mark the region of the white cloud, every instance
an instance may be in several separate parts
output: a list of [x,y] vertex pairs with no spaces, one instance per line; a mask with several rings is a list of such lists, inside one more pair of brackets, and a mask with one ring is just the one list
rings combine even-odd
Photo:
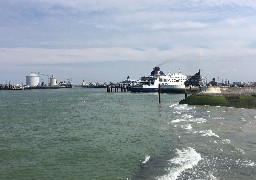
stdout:
[[254,36],[256,29],[256,4],[254,0],[188,0],[184,1],[178,0],[98,0],[91,1],[79,0],[70,1],[66,0],[15,0],[11,1],[3,0],[0,3],[0,58],[1,68],[34,65],[71,63],[125,61],[152,61],[158,64],[168,60],[181,61],[185,64],[195,60],[201,63],[206,63],[210,66],[214,66],[216,62],[237,60],[231,65],[239,71],[239,60],[250,59],[248,66],[255,66],[253,59],[256,54],[254,48],[256,40]]
[[192,4],[199,5],[218,6],[231,5],[235,6],[235,5],[239,6],[256,7],[255,2],[254,0],[188,0],[184,1],[176,0],[161,0],[157,1],[151,0],[139,0],[141,1],[133,0],[128,0],[130,1],[124,0],[117,0],[119,1],[113,0],[96,0],[92,1],[76,0],[71,1],[65,0],[36,0],[39,2],[53,4],[59,4],[65,6],[76,7],[80,8],[79,7],[87,5],[104,7],[115,6],[115,7],[120,6],[118,7],[123,6],[123,8],[129,6],[133,7],[137,5],[148,5],[155,6],[161,4],[184,4],[184,3],[189,5]]
[[22,48],[0,49],[0,62],[4,68],[4,66],[27,65],[32,65],[53,64],[74,63],[95,62],[110,61],[108,62],[117,61],[125,61],[129,60],[134,61],[155,61],[156,63],[160,63],[167,60],[181,60],[192,61],[198,59],[203,62],[211,60],[215,61],[224,60],[250,58],[254,58],[256,55],[256,49],[243,49],[239,48],[221,49],[223,48],[217,49],[191,48],[187,47],[167,50],[163,51],[158,49],[136,50],[138,49],[124,48],[117,47],[115,48],[97,48],[75,49],[56,49]]
[[176,22],[168,24],[166,23],[161,23],[153,24],[152,29],[157,30],[162,30],[183,29],[197,29],[206,28],[207,26],[207,24],[198,22],[184,21],[186,22]]

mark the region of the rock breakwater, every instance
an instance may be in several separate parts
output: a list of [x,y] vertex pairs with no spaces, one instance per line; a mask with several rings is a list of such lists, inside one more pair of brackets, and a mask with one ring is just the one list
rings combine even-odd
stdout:
[[251,108],[256,109],[256,87],[209,87],[200,92],[196,94],[193,94],[184,99],[180,101],[180,104],[199,105],[200,105],[223,106],[241,108]]

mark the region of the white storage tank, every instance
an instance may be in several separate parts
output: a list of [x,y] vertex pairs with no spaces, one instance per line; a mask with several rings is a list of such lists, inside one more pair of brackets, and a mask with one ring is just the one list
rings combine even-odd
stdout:
[[38,75],[34,73],[30,73],[30,74],[26,76],[26,85],[33,87],[34,86],[38,86],[39,84],[39,76]]
[[52,75],[50,78],[50,86],[56,86],[57,84],[57,79]]

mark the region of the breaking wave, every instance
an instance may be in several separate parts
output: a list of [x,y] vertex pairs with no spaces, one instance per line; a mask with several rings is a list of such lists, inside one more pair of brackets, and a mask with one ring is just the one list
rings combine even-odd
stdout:
[[145,156],[145,160],[141,163],[144,164],[145,164],[149,161],[150,157],[151,156],[146,155],[148,156]]
[[176,157],[172,158],[174,159],[169,160],[172,167],[171,167],[167,170],[170,172],[166,175],[159,177],[158,180],[165,180],[169,179],[173,180],[178,179],[178,178],[182,173],[188,169],[191,169],[198,164],[198,162],[202,159],[200,154],[195,151],[195,149],[188,147],[189,148],[184,148],[180,150],[178,149],[176,149]]

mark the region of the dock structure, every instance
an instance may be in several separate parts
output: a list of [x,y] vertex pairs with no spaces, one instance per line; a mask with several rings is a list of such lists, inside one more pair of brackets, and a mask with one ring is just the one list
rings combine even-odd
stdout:
[[114,93],[121,92],[127,92],[129,88],[128,87],[127,85],[117,84],[110,84],[106,86],[107,90],[107,92],[116,92]]

